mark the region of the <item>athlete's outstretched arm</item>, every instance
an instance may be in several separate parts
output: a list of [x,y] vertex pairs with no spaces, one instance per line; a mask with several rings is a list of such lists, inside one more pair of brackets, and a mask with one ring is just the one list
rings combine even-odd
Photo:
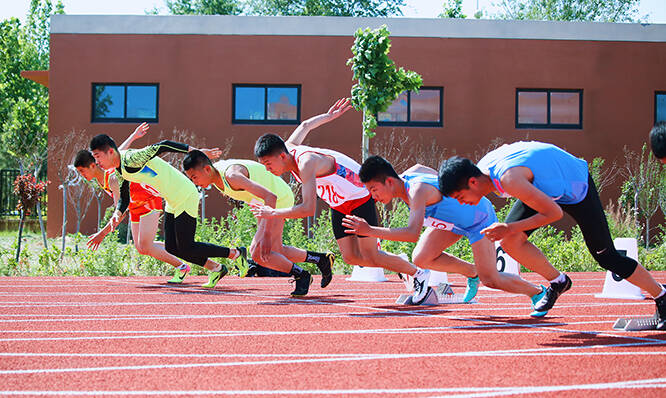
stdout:
[[144,122],[138,126],[118,148],[119,151],[125,150],[129,148],[134,141],[144,136],[148,131],[149,127],[148,123]]
[[[107,235],[114,230],[117,225],[118,224],[114,225],[114,218],[111,218],[107,223],[104,228],[99,231],[91,236],[87,242],[88,248],[92,250],[97,250],[97,249],[105,237]],[[114,201],[114,205],[117,207],[120,195],[120,189],[117,178],[113,174],[109,178],[109,187],[112,192],[112,197]],[[125,211],[118,220],[121,222],[127,213]]]
[[295,129],[285,143],[293,145],[301,145],[310,131],[320,126],[337,118],[352,108],[349,98],[344,98],[338,100],[326,113],[315,116],[304,121]]

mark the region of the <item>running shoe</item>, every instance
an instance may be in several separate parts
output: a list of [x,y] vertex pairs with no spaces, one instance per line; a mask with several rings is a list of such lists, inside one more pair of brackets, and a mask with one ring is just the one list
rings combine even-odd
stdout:
[[207,283],[202,285],[202,287],[207,288],[214,288],[222,277],[224,277],[228,272],[228,270],[226,266],[222,264],[221,267],[220,271],[216,272],[209,272],[209,278]]
[[335,254],[331,252],[327,252],[324,256],[322,256],[320,260],[317,264],[317,266],[321,272],[322,277],[321,282],[321,288],[324,288],[328,286],[332,280],[333,275],[332,272],[332,267],[334,263],[335,259]]
[[547,311],[551,309],[560,295],[570,289],[572,285],[571,279],[565,273],[565,281],[560,283],[551,283],[550,287],[547,288],[545,294],[538,302],[534,304],[534,309],[539,312],[543,311]]
[[661,297],[655,299],[657,309],[656,313],[658,321],[656,328],[659,330],[666,330],[666,295],[662,295]]
[[464,303],[467,303],[473,300],[476,295],[478,291],[479,282],[479,278],[477,274],[477,276],[473,278],[467,278],[467,286],[463,300]]
[[540,292],[535,295],[531,297],[531,304],[533,311],[530,315],[532,317],[542,317],[546,315],[548,311],[538,311],[534,310],[535,306],[546,294],[547,289],[542,285],[540,285],[541,289],[542,289],[541,292]]
[[181,270],[177,268],[175,270],[174,275],[172,279],[167,281],[167,283],[174,284],[181,284],[190,271],[190,269],[189,265],[187,265],[185,270]]
[[298,277],[294,276],[294,279],[289,282],[295,282],[295,288],[291,295],[295,297],[307,295],[310,285],[314,279],[309,272],[304,269]]
[[418,269],[413,278],[413,283],[414,291],[413,295],[412,300],[415,304],[420,304],[425,298],[428,291],[428,286],[430,274],[430,270]]

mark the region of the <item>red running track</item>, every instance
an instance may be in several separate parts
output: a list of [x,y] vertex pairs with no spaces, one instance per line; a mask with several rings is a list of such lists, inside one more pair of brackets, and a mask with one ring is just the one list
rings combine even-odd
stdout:
[[[394,274],[386,283],[357,283],[338,275],[328,288],[321,290],[316,279],[309,296],[298,300],[287,297],[292,287],[284,278],[224,278],[213,292],[198,288],[204,277],[190,277],[184,286],[167,285],[164,278],[0,278],[0,396],[151,396],[408,397],[441,396],[472,397],[518,396],[594,396],[661,397],[666,395],[666,332],[616,332],[611,327],[617,317],[651,315],[654,311],[653,300],[637,301],[598,299],[593,295],[602,289],[604,273],[573,273],[573,289],[565,294],[545,319],[530,319],[528,298],[497,291],[479,290],[478,303],[428,307],[400,306],[393,303],[404,287]],[[463,278],[450,275],[456,291],[462,293]],[[530,280],[541,282],[536,274],[524,274]],[[664,283],[666,273],[654,273]]]

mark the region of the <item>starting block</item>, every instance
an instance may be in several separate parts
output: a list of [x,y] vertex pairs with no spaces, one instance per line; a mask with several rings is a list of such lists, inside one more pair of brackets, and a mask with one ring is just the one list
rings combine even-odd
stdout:
[[[442,304],[463,304],[463,295],[457,294],[454,293],[451,287],[448,283],[442,283],[435,289],[429,286],[424,300],[419,304],[413,303],[412,294],[401,294],[396,301],[396,304],[411,305],[425,305],[432,306]],[[466,304],[474,303],[477,301],[473,300]]]
[[655,330],[658,323],[658,319],[656,313],[653,317],[633,318],[618,318],[613,327],[614,330],[630,331]]

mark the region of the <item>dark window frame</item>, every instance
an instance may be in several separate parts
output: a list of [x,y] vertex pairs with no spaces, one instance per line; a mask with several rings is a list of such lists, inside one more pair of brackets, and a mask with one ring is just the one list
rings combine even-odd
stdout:
[[658,108],[657,105],[657,98],[659,95],[663,95],[666,96],[666,91],[662,91],[656,90],[654,96],[654,121],[653,125],[654,125],[658,122],[657,117],[657,113]]
[[[159,123],[159,99],[160,83],[125,83],[111,82],[113,83],[94,82],[92,84],[91,97],[91,123],[133,123],[140,122]],[[95,91],[98,86],[124,86],[124,95],[123,114],[127,115],[127,88],[130,87],[144,86],[156,87],[156,97],[155,108],[156,106],[155,118],[130,118],[126,117],[120,118],[101,118],[95,116]]]
[[[515,129],[554,129],[577,130],[583,130],[583,89],[555,89],[533,88],[517,88],[515,95]],[[522,92],[539,92],[546,93],[547,103],[547,121],[545,124],[535,123],[519,123],[519,94]],[[551,123],[551,93],[579,93],[579,124],[571,124]]]
[[407,122],[379,121],[376,114],[378,126],[413,127],[443,127],[443,118],[444,86],[423,86],[418,90],[438,90],[440,95],[439,98],[439,122],[417,121],[411,121],[411,90],[407,90]]
[[[261,125],[299,125],[301,122],[301,100],[302,84],[239,84],[232,84],[232,101],[231,106],[232,124]],[[268,119],[268,88],[295,88],[297,91],[297,118],[295,119],[282,120]],[[250,119],[237,119],[235,114],[236,104],[236,87],[264,88],[264,120]]]

